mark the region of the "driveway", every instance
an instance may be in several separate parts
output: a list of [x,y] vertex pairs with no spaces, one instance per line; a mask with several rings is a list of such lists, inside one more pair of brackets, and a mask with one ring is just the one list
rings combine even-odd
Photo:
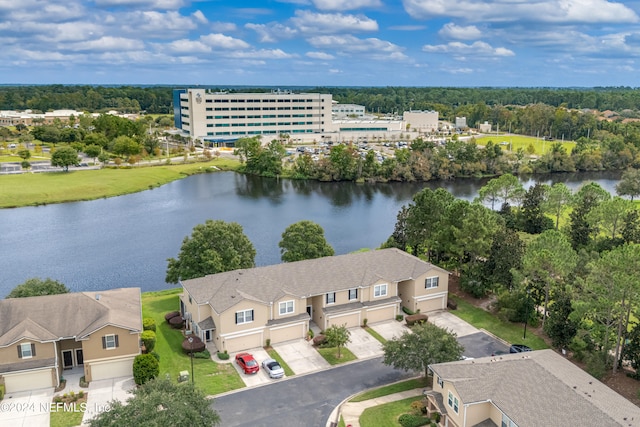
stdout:
[[[263,370],[261,365],[263,361],[269,357],[268,353],[262,347],[251,349],[244,351],[230,354],[230,360],[232,360],[232,365],[236,370],[247,387],[258,386],[256,385],[267,384],[275,380],[271,379],[265,371]],[[253,356],[260,366],[260,370],[255,374],[246,374],[235,361],[235,355],[239,353],[243,353],[245,352],[251,354]]]
[[387,340],[400,337],[405,332],[411,332],[409,328],[405,326],[405,322],[399,322],[395,320],[386,321],[373,324],[369,324],[370,329],[371,328]]
[[107,379],[103,380],[93,381],[89,384],[88,395],[86,405],[86,410],[83,416],[83,425],[87,425],[88,421],[95,416],[102,412],[110,410],[110,402],[116,400],[123,402],[133,395],[129,392],[135,388],[135,383],[132,377],[121,377],[119,378]]
[[278,353],[292,370],[296,374],[302,374],[314,371],[329,369],[330,365],[312,346],[310,342],[308,342],[303,339],[300,339],[271,345]]
[[23,427],[49,427],[50,423],[50,407],[54,393],[54,388],[48,388],[29,391],[6,394],[0,404],[0,426]]
[[366,359],[383,355],[382,344],[362,327],[349,328],[350,336],[350,342],[345,345],[358,359]]
[[438,326],[456,334],[458,338],[473,334],[480,332],[478,329],[456,316],[446,311],[428,312],[429,317],[428,321]]

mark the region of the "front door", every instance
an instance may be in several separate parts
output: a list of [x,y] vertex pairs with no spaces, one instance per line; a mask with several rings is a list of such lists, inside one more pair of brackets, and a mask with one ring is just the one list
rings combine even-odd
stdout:
[[76,365],[82,365],[83,363],[83,350],[81,349],[76,349]]
[[312,306],[310,305],[309,304],[306,308],[306,310],[312,320]]
[[63,352],[62,350],[63,364],[63,369],[71,369],[73,366],[73,358],[72,351],[70,350],[64,350]]
[[205,333],[205,340],[206,342],[210,342],[212,340],[211,335],[211,330],[206,330]]

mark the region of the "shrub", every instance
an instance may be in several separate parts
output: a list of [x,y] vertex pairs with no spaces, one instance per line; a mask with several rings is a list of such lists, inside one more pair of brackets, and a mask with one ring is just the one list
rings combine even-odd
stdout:
[[[206,345],[199,337],[194,335],[190,335],[183,340],[182,345],[184,352],[188,354],[193,351],[195,353],[205,351]],[[191,344],[189,341],[190,337],[192,340]]]
[[157,377],[159,373],[159,362],[153,355],[149,354],[141,354],[136,356],[133,363],[133,372],[134,380],[137,385],[141,385],[145,383],[151,379]]
[[309,329],[307,333],[307,336],[310,338],[308,339],[312,339],[314,338],[314,334],[313,330]]
[[153,351],[149,353],[154,357],[159,361],[160,361],[160,357],[159,353],[155,352],[157,351]]
[[193,354],[193,357],[199,359],[210,359],[211,357],[211,355],[209,351],[205,349],[204,351],[198,352]]
[[320,346],[325,343],[326,339],[325,335],[319,334],[313,338],[313,345],[316,346]]
[[607,372],[611,364],[609,358],[606,354],[598,351],[590,354],[586,357],[586,365],[585,370],[591,375],[597,379],[602,379]]
[[266,346],[268,349],[271,345],[271,339],[266,339]]
[[154,331],[152,330],[144,330],[141,335],[141,339],[145,348],[145,353],[149,353],[152,352],[155,346],[156,342],[156,335]]
[[396,320],[399,321],[399,322],[403,320],[404,316],[402,314],[398,314],[397,316],[396,314]]
[[4,384],[0,384],[0,400],[2,400],[4,396],[5,392],[5,386]]
[[368,320],[369,319],[365,318],[363,320],[363,326],[366,327],[368,322]]
[[166,321],[169,322],[170,320],[171,319],[178,316],[181,316],[181,313],[178,311],[175,311],[167,313],[165,316],[164,315]]
[[398,420],[401,426],[406,427],[417,427],[426,425],[430,423],[430,419],[419,415],[409,414],[401,414]]
[[154,332],[156,332],[156,323],[154,319],[152,318],[144,318],[143,321],[143,330],[150,330]]
[[447,303],[447,307],[452,310],[457,310],[457,302],[455,300],[449,299]]
[[405,317],[405,319],[407,326],[413,326],[414,324],[423,323],[428,321],[428,315],[424,314],[417,313],[417,314],[410,315]]
[[78,398],[83,398],[84,396],[84,391],[80,390],[82,391],[79,391],[77,395],[78,395]]
[[87,381],[86,380],[85,376],[82,376],[79,381],[79,383],[80,387],[87,388],[89,385]]
[[217,357],[221,360],[227,360],[231,357],[230,356],[226,351],[224,352],[219,352],[217,353]]
[[169,321],[168,321],[172,328],[179,329],[183,328],[184,320],[180,315],[170,318]]
[[415,314],[413,311],[408,308],[403,306],[402,309],[403,312],[408,315],[412,315]]

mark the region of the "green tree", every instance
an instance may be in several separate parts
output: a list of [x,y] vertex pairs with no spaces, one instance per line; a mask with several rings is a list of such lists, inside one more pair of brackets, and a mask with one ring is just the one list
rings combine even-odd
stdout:
[[593,208],[587,215],[587,220],[594,229],[599,231],[601,230],[608,234],[610,239],[614,239],[621,234],[624,224],[624,219],[628,212],[632,210],[635,206],[633,202],[617,196],[611,199],[603,201]]
[[334,255],[334,250],[326,241],[323,228],[319,225],[311,221],[303,220],[288,226],[282,235],[282,240],[278,243],[281,250],[281,258],[283,262],[291,262]]
[[[502,199],[502,203],[511,203],[519,201],[521,199],[525,192],[522,185],[517,177],[511,174],[505,174],[493,179],[486,183],[493,189],[490,191],[495,192],[497,198]],[[495,180],[495,183],[490,182]]]
[[640,380],[640,326],[639,328],[640,323],[636,322],[633,326],[627,337],[627,341],[622,354],[622,360],[629,360],[633,369],[634,367],[634,372],[627,374],[636,380]]
[[17,153],[19,157],[26,161],[27,160],[30,158],[31,158],[31,154],[30,150],[26,149],[22,149],[24,150],[19,150]]
[[542,204],[545,198],[545,194],[548,187],[545,184],[537,183],[528,189],[524,196],[522,206],[519,215],[520,230],[530,234],[538,234],[545,230],[552,227],[549,222],[542,209]]
[[577,325],[575,321],[570,318],[573,311],[572,302],[572,297],[569,292],[563,290],[554,294],[553,302],[549,308],[549,316],[544,326],[544,331],[551,339],[554,347],[563,349],[567,348],[570,343],[577,333]]
[[208,220],[204,223],[195,226],[190,237],[185,237],[177,259],[169,258],[166,279],[167,283],[176,283],[180,280],[184,280],[221,272],[244,268],[254,268],[256,252],[251,242],[244,233],[241,225],[234,222],[229,223],[219,220]]
[[129,156],[139,154],[141,150],[141,145],[132,138],[127,136],[121,135],[116,138],[113,142],[111,150],[113,153],[125,156]]
[[542,205],[543,211],[550,214],[555,217],[555,229],[558,230],[559,224],[559,219],[565,207],[571,202],[573,195],[572,191],[563,183],[556,183],[550,187],[546,193],[545,199]]
[[493,210],[496,202],[500,199],[501,190],[499,181],[496,179],[492,179],[486,184],[480,188],[479,192],[478,201],[483,203],[487,201],[491,203],[491,209]]
[[588,218],[589,212],[600,203],[610,198],[610,194],[599,185],[592,182],[581,187],[575,195],[573,199],[573,209],[570,214],[570,223],[569,234],[572,245],[576,251],[587,246],[591,243],[592,235],[595,231],[594,227],[589,223]]
[[405,332],[400,336],[387,341],[383,345],[383,363],[398,369],[409,371],[423,372],[426,378],[428,374],[428,366],[432,364],[460,360],[465,349],[456,341],[456,335],[431,323],[424,322],[411,327],[412,333]]
[[208,427],[220,425],[220,417],[211,407],[211,401],[207,399],[203,392],[196,388],[190,382],[177,384],[168,379],[154,379],[133,390],[133,396],[127,399],[126,403],[115,401],[111,402],[109,411],[102,412],[90,421],[90,427],[141,426],[179,426]]
[[350,342],[350,331],[346,328],[346,324],[340,326],[334,325],[327,328],[324,332],[325,337],[327,345],[331,347],[337,347],[337,358],[339,359],[341,356],[341,348]]
[[[139,354],[134,358],[133,367],[133,372],[134,380],[137,385],[141,385],[158,376],[159,372],[159,363],[157,358],[151,354]],[[148,333],[152,331],[144,331]]]
[[55,150],[51,157],[51,165],[54,166],[62,167],[65,172],[69,172],[68,171],[69,166],[75,166],[79,165],[80,161],[76,150],[70,147],[62,147]]
[[47,278],[43,280],[39,278],[31,278],[24,282],[24,283],[17,286],[9,293],[6,298],[18,298],[27,297],[68,293],[69,289],[65,285],[58,281]]
[[514,284],[513,270],[519,270],[522,266],[522,259],[524,255],[525,246],[520,238],[518,233],[511,229],[505,227],[497,231],[493,239],[488,258],[484,266],[486,279],[496,284],[502,285],[511,290]]
[[102,152],[102,147],[101,147],[97,145],[89,145],[84,148],[84,153],[89,157],[93,158],[95,164],[96,159]]
[[620,182],[616,186],[616,192],[621,196],[630,196],[632,202],[636,196],[640,196],[640,169],[630,168],[625,171],[622,175]]

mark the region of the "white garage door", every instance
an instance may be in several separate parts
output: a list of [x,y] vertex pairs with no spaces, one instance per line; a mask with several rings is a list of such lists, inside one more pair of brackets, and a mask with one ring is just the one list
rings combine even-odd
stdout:
[[262,339],[262,332],[253,333],[253,334],[236,337],[224,337],[225,345],[225,349],[230,353],[264,346],[265,344]]
[[366,315],[368,323],[369,324],[395,319],[396,310],[395,312],[395,305],[390,307],[381,308],[375,309],[369,308]]
[[91,380],[94,381],[122,377],[128,377],[133,376],[133,358],[129,358],[129,359],[105,362],[90,363],[91,375]]
[[361,325],[360,312],[344,315],[335,315],[327,318],[327,323],[328,323],[327,327],[334,325],[341,326],[345,324],[347,328],[357,327]]
[[271,343],[273,344],[292,340],[297,339],[304,338],[305,334],[305,324],[298,324],[287,327],[283,327],[278,329],[271,329],[270,334]]
[[56,384],[53,383],[53,376],[50,368],[33,372],[24,373],[8,374],[4,374],[5,388],[7,393],[9,393],[39,389],[51,387],[55,387]]
[[432,311],[441,310],[445,308],[444,297],[438,298],[430,299],[418,302],[417,306],[420,310],[421,313]]

